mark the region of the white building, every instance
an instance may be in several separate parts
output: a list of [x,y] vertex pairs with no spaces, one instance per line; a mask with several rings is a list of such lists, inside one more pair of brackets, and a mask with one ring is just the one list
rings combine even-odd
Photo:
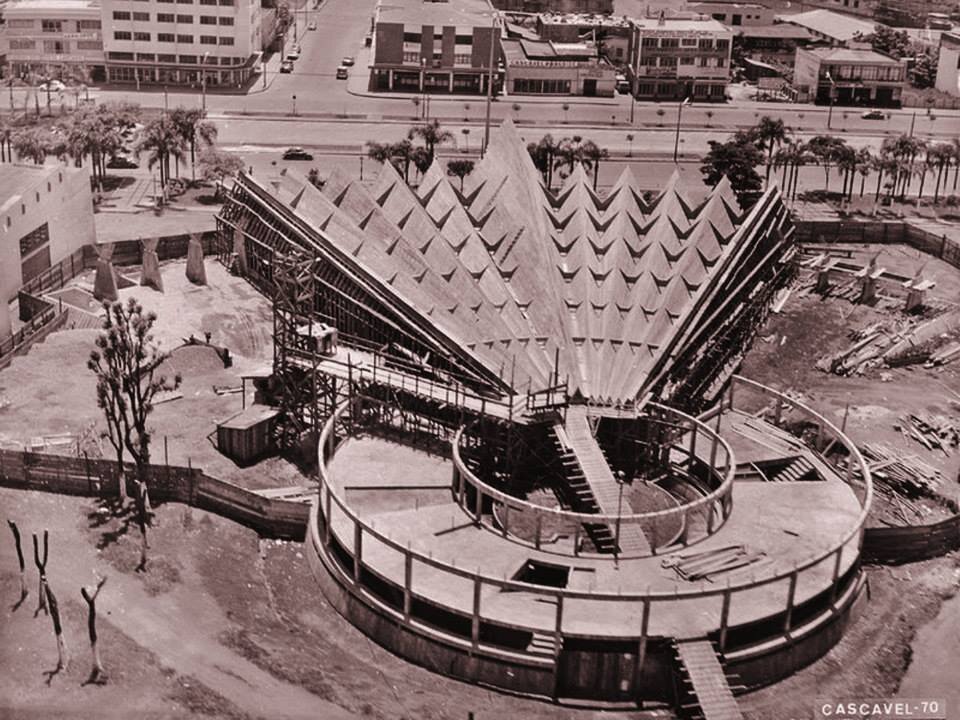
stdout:
[[95,0],[14,0],[3,9],[4,25],[1,44],[8,65],[7,74],[33,82],[47,77],[87,83],[104,80],[104,51],[101,33],[101,8]]
[[108,82],[160,85],[219,86],[238,87],[248,82],[261,56],[261,15],[260,0],[102,0],[103,34]]
[[935,86],[937,90],[956,96],[960,95],[960,33],[945,32],[941,35],[940,42],[939,58]]

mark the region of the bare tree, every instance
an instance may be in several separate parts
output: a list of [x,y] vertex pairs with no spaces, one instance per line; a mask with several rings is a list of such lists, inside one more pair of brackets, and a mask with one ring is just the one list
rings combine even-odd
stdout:
[[38,607],[34,614],[34,617],[42,611],[47,614],[49,613],[47,605],[47,590],[46,566],[48,559],[48,531],[44,529],[43,538],[43,557],[42,561],[39,553],[38,540],[36,533],[32,534],[34,557],[35,563],[39,573],[39,594]]
[[25,578],[25,562],[22,550],[20,533],[18,527],[15,522],[8,520],[8,524],[14,537],[16,551],[19,564],[20,594],[20,598],[16,606],[18,606],[24,601],[28,594]]
[[179,387],[182,377],[178,374],[171,380],[157,371],[170,354],[161,351],[153,341],[152,329],[157,317],[154,312],[146,312],[133,297],[125,304],[118,302],[104,304],[106,312],[101,335],[96,340],[97,349],[91,352],[87,367],[97,375],[97,404],[104,412],[108,427],[108,436],[116,451],[121,470],[121,493],[125,492],[122,466],[123,452],[128,451],[137,467],[137,478],[144,482],[150,461],[150,447],[151,435],[147,427],[147,420],[153,409],[153,401],[158,392],[174,390]]
[[55,635],[57,640],[58,656],[58,663],[54,671],[48,674],[48,684],[53,675],[67,668],[69,664],[69,655],[65,639],[62,631],[62,627],[57,600],[49,586],[45,585],[45,590],[47,602],[49,606],[54,628]]
[[100,591],[108,578],[103,577],[98,580],[96,587],[81,587],[81,594],[88,606],[88,630],[93,661],[93,666],[87,682],[95,684],[103,684],[107,681],[100,657],[96,627],[96,600]]

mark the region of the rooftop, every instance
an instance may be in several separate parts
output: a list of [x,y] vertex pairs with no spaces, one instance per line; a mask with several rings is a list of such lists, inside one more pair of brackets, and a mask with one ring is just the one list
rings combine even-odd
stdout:
[[72,170],[61,166],[44,166],[21,164],[0,164],[0,207],[4,206],[13,198],[21,196],[50,175],[60,171],[67,171]]
[[456,2],[430,2],[423,0],[380,0],[377,7],[377,19],[381,22],[394,22],[413,25],[456,26],[466,26],[489,25],[495,12],[486,0],[456,0]]
[[565,61],[573,60],[584,63],[591,61],[596,61],[596,49],[591,45],[583,43],[557,43],[548,41],[521,39],[503,39],[502,44],[508,65],[515,64],[528,60]]
[[558,13],[544,12],[537,17],[544,24],[570,24],[590,26],[617,27],[628,27],[630,23],[630,18],[626,16],[607,15],[596,13]]
[[870,21],[856,18],[824,9],[819,9],[792,15],[777,15],[778,21],[793,24],[834,39],[841,42],[847,42],[859,33],[866,35],[872,33],[874,28],[874,23]]
[[23,11],[52,10],[64,11],[65,10],[74,10],[78,11],[95,9],[99,10],[100,6],[99,0],[13,0],[5,5],[3,9],[5,14],[10,12]]
[[812,39],[813,35],[807,28],[787,23],[778,23],[773,25],[751,26],[740,26],[736,28],[736,32],[739,36],[747,38],[774,38],[803,40]]
[[729,33],[730,29],[719,21],[705,16],[701,19],[683,18],[673,18],[668,16],[663,19],[662,24],[659,17],[643,17],[633,18],[633,22],[636,27],[646,30],[673,31],[688,31]]
[[807,50],[825,61],[836,63],[862,63],[898,65],[902,62],[870,49],[850,48],[835,48],[823,47]]

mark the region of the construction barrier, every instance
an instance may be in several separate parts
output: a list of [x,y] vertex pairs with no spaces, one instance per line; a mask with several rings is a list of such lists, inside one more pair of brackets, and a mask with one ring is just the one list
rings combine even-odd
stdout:
[[956,514],[946,519],[933,524],[898,527],[886,527],[866,528],[862,553],[865,562],[880,564],[898,564],[919,561],[941,556],[960,548],[960,514]]

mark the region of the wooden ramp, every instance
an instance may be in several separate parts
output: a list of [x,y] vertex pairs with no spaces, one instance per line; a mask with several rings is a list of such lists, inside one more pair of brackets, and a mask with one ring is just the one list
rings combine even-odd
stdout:
[[[587,408],[582,405],[572,405],[568,407],[564,429],[565,438],[569,448],[574,454],[595,501],[598,513],[616,515],[620,503],[620,489],[601,449],[595,439],[588,420]],[[620,523],[619,551],[623,554],[634,555],[649,554],[651,550],[648,541],[641,528],[634,524]],[[625,497],[620,508],[623,514],[635,512]]]
[[677,657],[685,681],[688,701],[682,704],[688,711],[690,717],[699,717],[705,720],[744,720],[729,685],[726,676],[711,642],[704,639],[697,640],[682,640],[675,643]]

